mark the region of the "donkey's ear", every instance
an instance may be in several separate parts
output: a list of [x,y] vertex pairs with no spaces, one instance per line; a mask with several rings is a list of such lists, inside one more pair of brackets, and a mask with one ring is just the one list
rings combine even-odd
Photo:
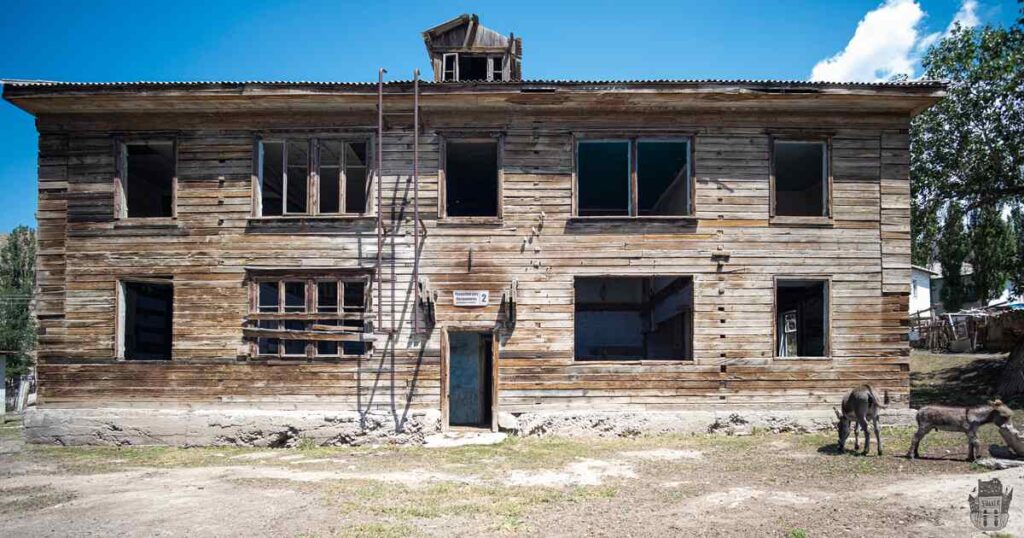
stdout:
[[837,419],[841,420],[842,419],[842,415],[837,408],[833,407],[833,410],[837,418]]

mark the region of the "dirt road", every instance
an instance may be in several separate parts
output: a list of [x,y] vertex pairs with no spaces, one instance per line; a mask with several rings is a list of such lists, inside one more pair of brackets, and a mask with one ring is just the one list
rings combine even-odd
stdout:
[[[884,431],[889,453],[882,457],[835,454],[832,437],[819,434],[674,437],[602,440],[513,439],[498,445],[439,449],[386,447],[271,449],[65,448],[24,447],[14,425],[7,425],[0,440],[0,524],[5,536],[474,536],[478,535],[611,536],[691,535],[700,536],[957,536],[977,534],[969,519],[968,496],[979,478],[997,477],[1007,486],[1024,491],[1024,470],[985,472],[963,461],[966,451],[962,435],[934,434],[926,439],[923,450],[934,459],[912,462],[900,456],[908,446],[908,430]],[[1016,501],[1006,532],[1024,536],[1024,502]],[[995,431],[987,431],[986,440],[996,442]]]

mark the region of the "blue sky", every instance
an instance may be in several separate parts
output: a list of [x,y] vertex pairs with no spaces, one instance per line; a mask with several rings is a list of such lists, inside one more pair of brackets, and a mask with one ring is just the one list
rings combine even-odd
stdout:
[[[956,19],[966,23],[1010,24],[1017,16],[1017,3],[1012,0],[925,0],[737,1],[617,1],[417,2],[322,0],[296,1],[225,0],[150,2],[5,0],[0,15],[0,79],[34,79],[88,81],[177,80],[313,80],[372,81],[379,66],[386,66],[394,78],[410,78],[412,69],[429,70],[420,31],[464,12],[477,12],[485,25],[503,33],[511,31],[524,39],[524,77],[533,79],[738,78],[830,79],[874,79],[900,72],[915,74],[916,57]],[[36,136],[32,117],[4,102],[0,109],[0,232],[21,224],[35,225],[36,195]]]

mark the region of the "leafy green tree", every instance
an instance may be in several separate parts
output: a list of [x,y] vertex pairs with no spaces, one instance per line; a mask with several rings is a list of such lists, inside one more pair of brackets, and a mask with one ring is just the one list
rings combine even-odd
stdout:
[[946,98],[917,116],[911,126],[912,241],[914,262],[923,266],[934,259],[940,229],[939,216],[952,201],[962,203],[969,212],[989,206],[1019,205],[1024,197],[1024,16],[1011,27],[956,28],[927,52],[922,62],[925,78],[947,80],[949,84]]
[[971,248],[970,261],[973,272],[972,278],[977,298],[984,304],[1000,296],[1009,277],[1015,254],[1013,231],[1008,223],[1004,219],[998,207],[988,205],[972,214],[970,237]]
[[969,254],[968,236],[964,226],[964,216],[959,204],[953,203],[948,208],[938,246],[938,251],[943,281],[940,295],[945,311],[958,311],[966,301],[966,288],[962,271],[962,267]]
[[25,372],[31,364],[31,353],[35,343],[35,328],[31,311],[31,301],[35,284],[35,271],[36,237],[33,229],[23,226],[19,226],[13,230],[0,250],[0,351],[8,352],[8,375],[17,375]]
[[1010,267],[1010,279],[1014,295],[1020,296],[1024,296],[1024,208],[1018,206],[1013,208],[1010,215],[1010,219],[1015,246],[1014,258]]

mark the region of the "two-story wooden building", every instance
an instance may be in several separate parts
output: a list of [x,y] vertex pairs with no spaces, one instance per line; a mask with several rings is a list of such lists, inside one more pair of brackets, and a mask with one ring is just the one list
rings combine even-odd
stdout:
[[853,386],[870,382],[898,408],[907,404],[910,258],[909,121],[944,94],[936,82],[850,83],[734,80],[522,81],[522,42],[480,26],[475,16],[463,16],[423,33],[435,75],[429,83],[252,82],[8,83],[3,98],[35,116],[39,132],[38,407],[27,420],[32,439],[57,442],[284,443],[306,435],[324,442],[349,442],[363,435],[413,435],[457,425],[496,427],[499,419],[581,414],[682,417],[695,413],[808,410],[826,413]]

